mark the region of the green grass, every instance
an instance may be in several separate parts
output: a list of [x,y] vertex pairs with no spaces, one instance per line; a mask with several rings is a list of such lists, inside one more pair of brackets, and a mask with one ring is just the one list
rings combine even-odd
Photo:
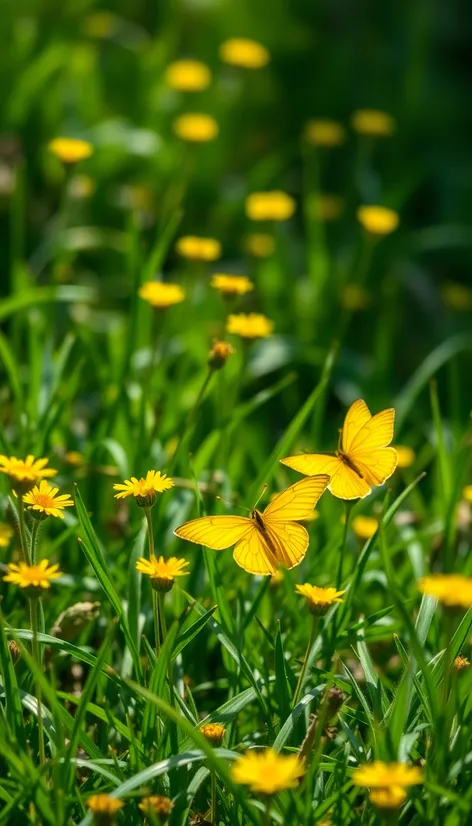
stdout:
[[[25,7],[3,4],[0,75],[5,92],[0,121],[0,453],[49,457],[59,489],[75,497],[63,520],[51,517],[40,526],[38,556],[59,563],[62,575],[40,601],[38,638],[41,663],[34,657],[28,597],[15,585],[2,582],[0,637],[0,824],[91,824],[86,802],[94,794],[105,792],[125,802],[116,824],[143,824],[138,802],[147,794],[167,794],[174,802],[169,826],[184,826],[209,812],[212,774],[216,777],[218,826],[253,824],[394,824],[465,826],[472,816],[472,668],[451,668],[454,656],[470,657],[472,611],[450,615],[416,587],[426,572],[454,572],[472,576],[470,550],[472,513],[462,491],[471,481],[471,336],[469,147],[465,139],[469,91],[453,57],[464,43],[451,11],[423,2],[378,8],[377,4],[207,3],[112,4],[114,16],[101,38],[90,33],[98,4],[74,0],[61,7],[37,1]],[[333,450],[349,403],[363,397],[373,412],[396,407],[395,443],[413,448],[414,462],[353,507],[343,546],[345,504],[327,492],[321,497],[305,560],[275,583],[240,570],[229,551],[216,552],[183,543],[172,530],[194,516],[250,509],[266,483],[265,500],[299,478],[278,460],[301,450]],[[147,579],[136,572],[136,560],[149,552],[144,512],[132,500],[116,501],[112,484],[156,468],[173,476],[176,486],[160,496],[152,512],[156,554],[186,558],[189,570],[165,597],[166,637],[156,658],[152,593]],[[269,746],[284,754],[297,754],[303,744],[307,773],[299,786],[267,801],[233,781],[231,765],[248,748]],[[382,814],[351,781],[353,768],[375,759],[420,764],[425,778],[399,810]],[[297,211],[289,221],[255,224],[245,216],[244,199],[252,191],[282,189],[296,199]],[[167,63],[180,56],[198,57],[212,68],[212,85],[196,95],[170,91],[163,80]],[[271,63],[255,73],[221,64],[217,46],[229,36],[252,36],[270,49]],[[342,552],[344,600],[320,618],[308,653],[312,618],[295,584],[335,585]],[[172,132],[172,121],[184,111],[209,112],[221,125],[218,139],[202,146],[183,144]],[[252,344],[224,333],[228,312],[263,312],[276,324],[274,336]],[[353,110],[366,107],[387,110],[398,123],[393,137],[363,140],[348,126]],[[400,227],[374,244],[355,218],[359,204],[380,204],[399,211]],[[318,150],[301,141],[303,126],[314,117],[333,117],[344,124],[348,140],[340,147]],[[187,300],[160,314],[137,297],[141,283],[156,277],[185,286]],[[1,569],[21,559],[17,506],[7,475],[0,475],[0,520],[15,529],[2,554]],[[189,234],[219,238],[223,257],[215,263],[190,263],[175,253],[176,238]],[[94,144],[94,154],[68,171],[46,147],[59,134],[84,138]],[[229,303],[208,284],[213,272],[248,274],[255,291]],[[320,191],[342,196],[345,207],[339,220],[322,223],[312,210]],[[272,235],[275,251],[264,259],[247,255],[243,239],[256,230]],[[231,340],[235,353],[208,378],[207,358],[214,338]],[[364,287],[368,301],[362,310],[348,311],[340,301],[346,283]],[[202,722],[221,722],[227,731],[221,748],[213,749],[198,730]],[[365,542],[352,529],[359,514],[377,517],[379,530]],[[78,624],[58,617],[83,602],[100,604]],[[40,690],[46,761],[41,765],[36,699]],[[467,290],[455,304],[446,296],[451,282]],[[331,715],[329,701],[333,688],[342,691],[342,705]],[[296,705],[292,702],[306,653],[308,665]],[[91,192],[78,198],[79,176],[87,176]],[[82,454],[79,465],[68,460],[70,450]]]

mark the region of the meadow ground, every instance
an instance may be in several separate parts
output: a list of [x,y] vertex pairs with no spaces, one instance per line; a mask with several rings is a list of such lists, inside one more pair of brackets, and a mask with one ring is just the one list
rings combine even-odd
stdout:
[[361,826],[442,824],[464,826],[472,822],[472,669],[469,662],[472,616],[471,231],[470,85],[463,59],[471,47],[464,4],[412,3],[192,0],[151,3],[1,3],[0,224],[0,572],[0,824],[226,826],[252,824]]

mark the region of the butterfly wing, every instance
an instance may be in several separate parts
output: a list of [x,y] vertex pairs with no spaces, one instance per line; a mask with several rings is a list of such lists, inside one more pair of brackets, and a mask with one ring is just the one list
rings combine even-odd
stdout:
[[303,559],[307,551],[309,543],[309,537],[305,527],[294,522],[279,522],[271,524],[264,520],[266,533],[271,546],[275,550],[278,563],[284,567],[290,569],[298,565]]
[[343,464],[339,457],[321,454],[301,454],[280,459],[281,463],[307,476],[315,476],[325,474],[333,478]]
[[[341,466],[335,476],[330,479],[329,489],[333,495],[339,498],[347,500],[351,500],[366,497],[371,491],[371,487],[366,478],[360,476],[351,468],[340,460]],[[364,471],[360,470],[361,474]]]
[[346,451],[355,462],[355,456],[359,451],[366,452],[387,446],[392,440],[394,431],[395,413],[394,408],[389,408],[371,417],[369,421],[358,432],[353,439],[350,445],[349,451]]
[[342,435],[341,446],[344,453],[349,454],[355,441],[357,436],[372,419],[370,412],[365,402],[361,398],[352,404],[347,412],[342,431]]
[[238,516],[215,515],[202,517],[191,520],[176,528],[173,533],[181,538],[191,542],[205,546],[214,550],[221,550],[226,549],[234,545],[255,529],[254,524],[250,518]]
[[397,464],[397,451],[392,447],[384,447],[365,452],[360,452],[355,454],[355,463],[365,479],[371,485],[376,486],[381,485],[392,475],[396,468]]
[[278,567],[278,561],[274,553],[264,539],[264,537],[255,524],[251,523],[252,530],[247,533],[237,544],[234,550],[233,557],[237,564],[249,573],[257,575],[270,575],[275,573]]
[[264,510],[263,515],[264,523],[274,525],[275,523],[301,520],[311,517],[316,504],[330,481],[330,476],[323,474],[299,480],[277,495]]

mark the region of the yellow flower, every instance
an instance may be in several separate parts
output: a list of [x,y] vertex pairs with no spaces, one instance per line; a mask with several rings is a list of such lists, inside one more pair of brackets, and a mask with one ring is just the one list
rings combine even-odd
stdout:
[[467,609],[472,607],[472,578],[458,574],[433,574],[419,579],[418,587],[421,592],[427,595],[434,597],[445,606],[450,607]]
[[263,67],[269,63],[270,59],[270,54],[266,47],[258,42],[249,39],[241,38],[232,38],[223,42],[220,46],[219,51],[220,59],[227,64],[249,69],[258,69]]
[[391,115],[382,111],[376,110],[362,109],[354,112],[351,120],[351,124],[354,130],[360,134],[375,137],[386,137],[391,135],[395,130],[395,121]]
[[205,64],[197,60],[183,59],[172,62],[167,68],[165,74],[165,80],[168,86],[178,91],[191,92],[197,92],[203,90],[208,87],[211,81],[211,71]]
[[165,283],[154,280],[143,283],[139,290],[139,296],[155,308],[162,309],[181,302],[185,299],[185,290],[177,284]]
[[283,221],[288,219],[294,214],[296,207],[296,201],[285,192],[276,190],[265,192],[256,192],[249,195],[245,201],[245,208],[247,217],[251,220],[256,221]]
[[362,310],[370,303],[370,295],[364,288],[354,284],[346,284],[342,289],[340,297],[340,304],[347,310],[353,312]]
[[352,528],[357,537],[363,540],[367,540],[374,535],[378,527],[378,522],[374,517],[359,515],[352,520]]
[[268,257],[273,254],[275,247],[274,239],[270,235],[263,233],[251,233],[246,236],[243,242],[243,247],[247,253],[257,258],[263,258]]
[[187,575],[189,572],[182,569],[188,565],[187,560],[171,557],[166,560],[161,555],[158,560],[153,554],[149,560],[142,557],[137,561],[136,566],[137,571],[146,575],[150,578],[151,584],[154,589],[158,591],[169,591],[173,586],[175,577]]
[[228,343],[224,341],[214,341],[213,345],[208,355],[208,364],[211,370],[215,370],[220,369],[224,366],[230,355],[234,353],[233,347]]
[[78,451],[71,450],[73,451],[67,451],[64,456],[65,461],[69,464],[75,467],[79,467],[85,465],[85,459],[83,455]]
[[39,589],[50,589],[51,580],[56,579],[62,575],[59,569],[59,565],[55,564],[49,567],[49,559],[43,559],[38,564],[30,565],[22,562],[9,564],[8,569],[9,573],[3,577],[4,581],[13,583],[24,589],[26,588]]
[[341,598],[345,590],[338,591],[333,587],[323,588],[306,583],[296,585],[296,592],[306,598],[308,602],[310,612],[316,615],[321,615],[325,614],[329,607],[335,603],[339,603],[343,601]]
[[399,214],[392,210],[381,206],[360,206],[357,211],[357,218],[365,230],[373,235],[385,236],[396,230],[399,224]]
[[97,826],[112,826],[115,822],[116,816],[119,810],[124,806],[124,802],[107,794],[98,794],[91,796],[88,800],[88,807],[92,815],[93,823]]
[[73,506],[74,502],[68,494],[57,496],[58,488],[53,488],[46,480],[42,480],[39,486],[34,486],[32,490],[23,496],[23,501],[29,506],[29,510],[33,511],[32,516],[39,518],[45,518],[51,515],[60,518],[64,518],[62,511],[65,507]]
[[405,468],[409,467],[414,463],[415,459],[415,454],[411,447],[399,445],[394,445],[397,453],[397,468]]
[[151,507],[155,502],[157,493],[161,493],[169,489],[174,486],[173,480],[159,471],[151,470],[147,472],[145,479],[142,476],[139,480],[135,477],[131,477],[131,480],[125,480],[123,484],[114,484],[112,487],[120,492],[115,494],[115,498],[120,499],[130,496],[134,496],[139,507]]
[[381,788],[386,789],[392,786],[403,788],[423,783],[423,774],[420,768],[415,766],[409,766],[403,763],[386,763],[382,761],[375,761],[359,766],[353,773],[352,780],[355,785],[364,786],[377,789]]
[[9,475],[14,486],[19,485],[27,489],[34,483],[39,481],[44,478],[56,475],[57,471],[51,468],[46,467],[49,461],[47,458],[35,459],[33,455],[28,455],[25,461],[14,456],[8,457],[0,454],[0,471]]
[[444,304],[450,309],[456,311],[463,311],[467,312],[472,310],[472,289],[469,288],[462,284],[454,282],[448,282],[443,285],[441,289],[441,297]]
[[326,193],[321,193],[310,198],[308,205],[309,213],[315,218],[322,221],[333,221],[339,218],[343,212],[344,204],[343,198],[339,196]]
[[458,672],[470,666],[470,662],[467,658],[460,655],[458,655],[455,659],[454,661],[454,665]]
[[389,787],[374,789],[370,792],[369,797],[372,804],[378,808],[383,809],[395,809],[400,807],[406,799],[407,795],[406,791],[401,786],[389,786]]
[[346,139],[346,133],[342,124],[336,121],[329,119],[313,119],[306,124],[304,132],[304,138],[309,143],[321,147],[333,147],[338,146],[344,143]]
[[211,285],[223,293],[230,296],[241,296],[254,289],[254,286],[248,277],[244,276],[229,275],[223,274],[214,274],[211,279]]
[[48,145],[49,150],[58,157],[63,163],[70,164],[74,164],[89,157],[93,154],[94,148],[89,142],[79,139],[60,137],[51,141]]
[[189,142],[200,143],[211,141],[217,137],[219,132],[219,126],[215,119],[209,115],[200,113],[188,113],[180,116],[174,120],[173,129],[176,135],[181,139]]
[[232,767],[232,778],[237,783],[249,785],[252,791],[268,795],[272,795],[289,788],[295,788],[298,784],[298,779],[303,776],[305,769],[303,762],[295,755],[281,755],[270,748],[263,751],[248,751],[236,760]]
[[465,500],[471,503],[472,503],[472,485],[468,485],[463,488],[462,495]]
[[6,523],[0,523],[0,547],[8,547],[11,539],[14,535],[14,531],[10,525]]
[[175,805],[169,797],[161,795],[153,795],[142,799],[138,806],[144,814],[156,816],[159,823],[163,824],[167,821]]
[[212,746],[217,747],[221,746],[225,733],[225,727],[218,723],[209,723],[202,726],[200,730],[202,734],[205,738]]
[[274,325],[272,321],[262,314],[253,313],[247,314],[240,314],[232,314],[228,316],[226,328],[227,332],[249,339],[263,338],[270,337],[273,331]]
[[214,261],[220,258],[222,252],[221,243],[217,240],[212,238],[193,236],[183,236],[177,240],[175,247],[178,254],[187,259],[195,261]]

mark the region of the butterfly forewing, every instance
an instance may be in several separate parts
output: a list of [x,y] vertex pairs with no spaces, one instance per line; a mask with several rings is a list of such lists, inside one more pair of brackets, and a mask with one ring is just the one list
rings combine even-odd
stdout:
[[342,430],[342,434],[341,445],[343,452],[349,454],[353,443],[357,435],[372,418],[366,403],[361,399],[354,402],[350,407],[346,415]]
[[280,522],[297,521],[311,517],[316,504],[329,483],[330,479],[328,475],[324,474],[303,479],[295,483],[276,496],[265,509],[263,513],[264,523],[275,524]]
[[217,515],[197,518],[186,523],[175,529],[174,533],[181,538],[191,542],[205,546],[214,550],[223,550],[232,546],[248,534],[257,531],[252,520],[248,517]]
[[350,447],[349,455],[353,457],[360,451],[364,452],[385,447],[392,441],[394,430],[395,410],[392,407],[373,416],[370,420],[358,433],[354,438]]

